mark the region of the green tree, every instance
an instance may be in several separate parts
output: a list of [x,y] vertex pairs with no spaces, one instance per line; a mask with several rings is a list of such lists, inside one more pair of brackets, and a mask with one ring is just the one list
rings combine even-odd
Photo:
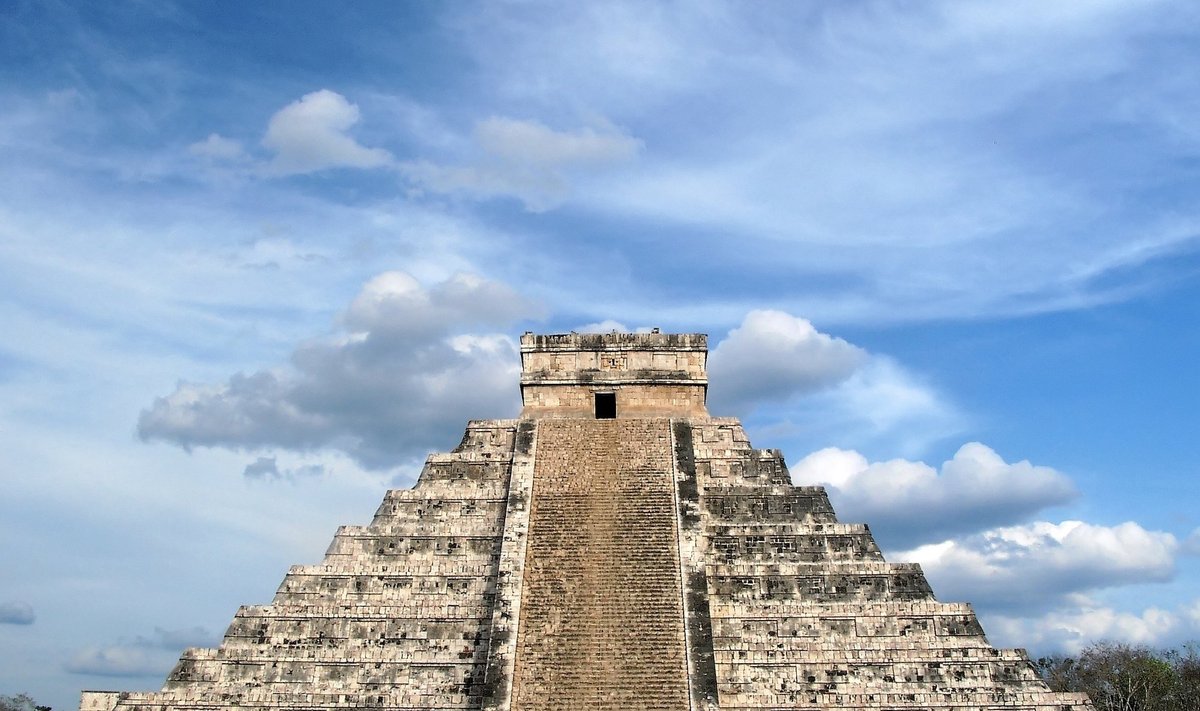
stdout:
[[1181,711],[1200,711],[1200,651],[1194,642],[1184,646],[1182,650],[1171,654],[1171,662],[1175,671],[1176,681],[1175,708]]
[[1098,642],[1084,649],[1077,657],[1055,656],[1039,659],[1036,664],[1040,674],[1052,689],[1062,691],[1081,691],[1089,694],[1098,711],[1200,711],[1200,655],[1195,644],[1184,645],[1180,650],[1157,651],[1143,645],[1131,645],[1108,642]]
[[1063,655],[1056,655],[1048,657],[1042,657],[1035,662],[1035,666],[1043,679],[1053,691],[1070,691],[1075,692],[1084,690],[1082,681],[1079,677],[1080,666],[1075,658]]
[[10,696],[0,696],[0,711],[51,711],[51,707],[37,705],[31,697],[27,694],[21,694]]

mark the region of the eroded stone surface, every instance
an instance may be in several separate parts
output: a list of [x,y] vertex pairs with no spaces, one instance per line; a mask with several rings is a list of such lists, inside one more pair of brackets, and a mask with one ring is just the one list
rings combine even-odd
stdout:
[[705,334],[627,334],[615,333],[604,334],[523,335],[521,341],[523,418],[591,418],[595,413],[595,393],[609,393],[615,396],[618,418],[705,416],[707,340]]
[[688,705],[681,590],[674,510],[670,420],[612,420],[549,420],[539,423],[539,447],[525,576],[516,681],[513,707],[522,711],[558,709],[682,709]]
[[471,422],[461,445],[454,453],[431,455],[414,490],[389,491],[370,525],[340,527],[322,563],[290,568],[271,604],[240,608],[218,649],[188,649],[159,693],[84,694],[83,709],[349,708],[401,708],[446,709],[479,708],[483,697],[500,558],[510,494],[519,425],[516,421]]
[[1030,709],[1062,711],[1091,708],[1082,695],[1051,693],[1037,675],[1023,651],[991,648],[969,604],[936,602],[918,565],[886,563],[865,525],[838,523],[822,487],[794,487],[778,451],[753,449],[737,421],[711,418],[687,421],[693,446],[689,457],[696,470],[699,505],[720,709]]

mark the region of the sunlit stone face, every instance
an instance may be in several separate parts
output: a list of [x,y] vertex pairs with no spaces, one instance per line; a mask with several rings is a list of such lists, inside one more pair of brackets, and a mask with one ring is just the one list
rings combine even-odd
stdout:
[[607,334],[567,334],[547,336],[525,334],[521,339],[523,417],[623,418],[705,416],[707,341],[705,334],[639,334],[611,333]]

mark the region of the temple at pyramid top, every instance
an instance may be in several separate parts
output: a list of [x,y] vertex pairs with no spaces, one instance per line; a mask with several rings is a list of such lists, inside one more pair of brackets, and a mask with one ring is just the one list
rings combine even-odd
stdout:
[[609,419],[706,416],[705,401],[708,382],[706,370],[707,338],[705,334],[664,334],[655,329],[649,333],[560,334],[544,335],[525,333],[521,339],[522,376],[520,381],[523,405],[522,417],[536,418],[557,417]]

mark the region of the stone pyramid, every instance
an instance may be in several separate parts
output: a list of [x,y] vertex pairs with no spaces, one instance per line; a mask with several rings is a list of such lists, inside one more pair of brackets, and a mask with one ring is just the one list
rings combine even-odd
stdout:
[[1085,696],[1053,693],[1038,678],[1024,651],[992,648],[968,604],[936,601],[918,565],[886,563],[866,525],[838,522],[822,487],[793,487],[780,451],[753,449],[738,420],[707,415],[706,336],[704,334],[524,335],[521,340],[523,409],[519,419],[472,421],[455,451],[430,456],[414,489],[389,491],[370,525],[340,527],[322,563],[291,567],[270,605],[241,607],[217,649],[187,649],[160,692],[83,692],[84,711],[197,709],[480,709],[516,711],[602,709],[1008,709],[1068,711],[1092,708]]

